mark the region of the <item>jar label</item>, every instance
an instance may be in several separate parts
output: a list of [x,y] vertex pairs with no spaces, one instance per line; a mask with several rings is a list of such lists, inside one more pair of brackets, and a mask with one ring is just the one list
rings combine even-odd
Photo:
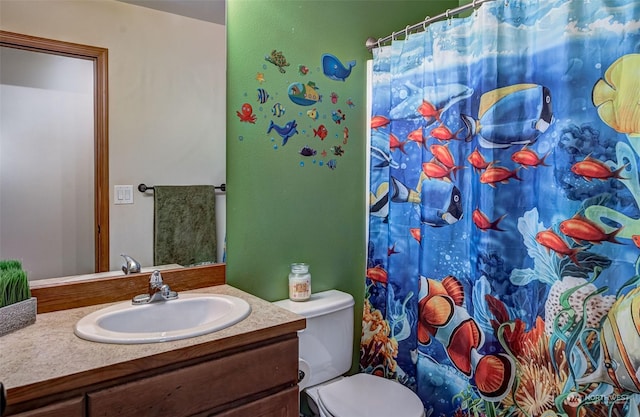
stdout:
[[310,298],[311,292],[310,285],[310,281],[306,280],[302,281],[297,281],[290,282],[289,289],[289,299],[296,301],[306,300]]

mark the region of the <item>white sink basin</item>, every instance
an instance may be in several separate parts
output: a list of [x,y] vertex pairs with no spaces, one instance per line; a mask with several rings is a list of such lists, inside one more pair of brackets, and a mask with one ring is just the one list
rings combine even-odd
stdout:
[[129,301],[113,305],[89,314],[78,321],[73,330],[78,337],[95,342],[125,344],[132,344],[162,342],[199,336],[228,327],[241,321],[251,313],[251,306],[244,300],[233,296],[213,294],[191,294],[181,293],[177,299],[140,305],[134,305]]

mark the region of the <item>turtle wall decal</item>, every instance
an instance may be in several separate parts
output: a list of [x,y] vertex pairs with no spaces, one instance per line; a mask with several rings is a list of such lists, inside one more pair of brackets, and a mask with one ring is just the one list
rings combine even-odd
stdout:
[[287,71],[282,67],[289,66],[290,66],[285,57],[281,51],[277,51],[274,49],[269,56],[265,56],[265,60],[273,64],[278,67],[278,68],[281,73],[285,73]]

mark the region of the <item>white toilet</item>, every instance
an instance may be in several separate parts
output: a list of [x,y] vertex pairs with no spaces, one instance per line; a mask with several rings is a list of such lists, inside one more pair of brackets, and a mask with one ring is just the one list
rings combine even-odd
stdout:
[[423,404],[417,395],[408,388],[397,382],[380,377],[362,373],[346,377],[341,376],[350,369],[352,361],[353,338],[354,301],[351,295],[335,290],[330,290],[313,294],[310,300],[303,302],[284,300],[273,303],[306,318],[306,329],[299,332],[299,370],[304,373],[299,385],[309,398],[309,406],[316,415],[322,417],[425,417]]

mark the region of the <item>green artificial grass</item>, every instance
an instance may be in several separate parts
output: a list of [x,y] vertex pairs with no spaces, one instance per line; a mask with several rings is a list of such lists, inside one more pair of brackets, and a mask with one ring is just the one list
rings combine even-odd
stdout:
[[0,271],[4,271],[14,269],[22,269],[22,265],[20,261],[16,260],[0,260]]
[[20,261],[14,260],[2,260],[0,263],[0,308],[28,299],[31,297],[27,275],[25,271],[22,268]]

